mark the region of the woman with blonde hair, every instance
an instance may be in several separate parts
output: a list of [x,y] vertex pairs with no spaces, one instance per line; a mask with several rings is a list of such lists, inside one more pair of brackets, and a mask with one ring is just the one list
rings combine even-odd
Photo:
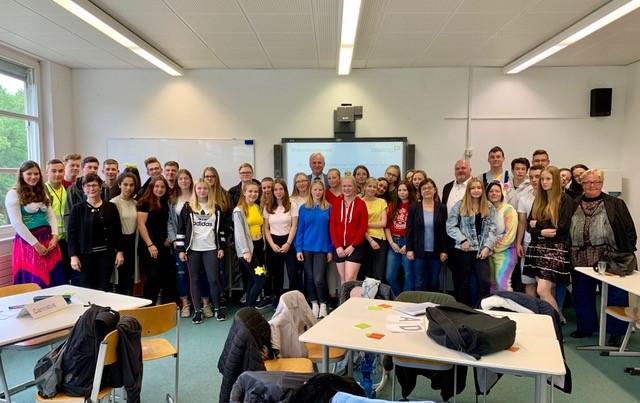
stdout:
[[384,229],[387,224],[387,202],[383,199],[376,196],[378,180],[372,177],[367,179],[365,183],[363,199],[367,207],[368,219],[368,226],[365,235],[365,248],[364,273],[366,277],[372,277],[381,281],[386,280],[386,266],[387,244]]
[[453,273],[454,289],[458,301],[473,306],[478,306],[481,299],[489,295],[491,286],[490,271],[487,260],[492,252],[496,242],[495,218],[495,208],[487,201],[482,180],[477,177],[472,177],[468,182],[463,198],[454,205],[449,213],[446,223],[447,234],[455,241],[452,258],[456,269]]
[[356,193],[356,179],[350,175],[345,175],[342,179],[342,194],[341,201],[331,209],[330,222],[330,232],[332,243],[335,249],[334,257],[342,285],[346,281],[356,280],[361,265],[364,257],[364,241],[368,223],[367,205]]
[[499,291],[512,291],[511,282],[512,274],[517,262],[517,255],[515,242],[518,224],[518,216],[514,207],[505,201],[503,185],[497,181],[493,181],[487,187],[486,192],[488,200],[496,209],[496,214],[495,219],[497,240],[494,248],[494,252],[489,258],[489,264],[492,274],[493,288]]
[[327,262],[332,260],[332,247],[329,232],[329,225],[331,204],[326,199],[323,181],[317,180],[311,186],[311,191],[306,203],[301,206],[299,210],[298,225],[295,240],[298,261],[303,261],[306,296],[311,302],[313,314],[317,317],[323,317],[327,315],[327,307],[328,293],[326,277]]
[[531,241],[525,255],[524,274],[537,279],[537,293],[541,298],[549,303],[560,313],[554,294],[554,285],[559,282],[566,284],[569,280],[570,269],[568,251],[568,243],[572,212],[572,200],[563,192],[558,168],[554,166],[548,166],[540,173],[540,182],[527,223],[527,229],[531,236]]
[[290,196],[290,199],[296,202],[297,205],[299,206],[305,203],[309,195],[310,181],[306,173],[299,172],[294,175],[294,181],[293,190]]
[[[195,311],[192,323],[197,324],[202,323],[204,317],[214,317],[219,321],[225,320],[225,316],[221,309],[218,276],[218,260],[224,256],[224,247],[226,242],[221,208],[216,204],[214,195],[208,182],[201,178],[195,184],[193,194],[190,201],[185,203],[180,213],[176,246],[179,252],[179,257],[182,262],[189,262],[188,266],[192,298]],[[203,286],[200,282],[200,274],[201,270],[205,271],[208,288],[206,293],[202,293]],[[204,308],[211,310],[208,294],[212,297],[214,310],[213,315],[205,315]]]

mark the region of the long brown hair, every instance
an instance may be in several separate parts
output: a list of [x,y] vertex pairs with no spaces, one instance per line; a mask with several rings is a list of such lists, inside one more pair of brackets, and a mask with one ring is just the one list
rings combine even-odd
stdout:
[[461,202],[459,213],[462,216],[474,216],[475,214],[473,208],[473,198],[470,193],[472,185],[479,182],[482,188],[481,196],[479,202],[479,212],[483,218],[487,217],[490,212],[488,203],[484,189],[484,185],[481,179],[477,177],[472,177],[468,182],[466,188],[465,193]]
[[[282,178],[276,178],[273,182],[272,195],[266,208],[269,214],[273,214],[278,206],[278,204],[275,196],[273,193],[275,189],[275,185],[278,184],[282,186],[284,190],[284,194],[282,200],[282,204],[284,208],[284,212],[287,213],[291,210],[291,204],[286,183]],[[310,195],[310,189],[309,192]]]
[[560,205],[562,194],[562,187],[558,168],[554,166],[548,166],[542,170],[541,175],[547,171],[552,176],[552,187],[547,191],[543,190],[541,186],[541,180],[532,206],[531,213],[533,219],[538,220],[550,220],[553,226],[557,228]]
[[398,210],[400,206],[403,202],[397,194],[400,186],[404,185],[408,191],[408,195],[407,202],[410,204],[414,202],[415,198],[415,190],[411,182],[407,180],[400,180],[397,184],[395,191],[397,197],[396,198],[392,205],[392,213],[391,217],[393,221],[396,218]]
[[216,168],[212,166],[207,166],[209,167],[204,168],[202,176],[204,178],[207,171],[213,172],[214,178],[214,184],[212,188],[213,193],[216,205],[218,205],[223,213],[228,212],[231,207],[231,203],[229,195],[227,191],[222,187],[219,174]]
[[181,175],[187,175],[190,180],[190,186],[189,190],[192,197],[194,190],[194,183],[192,175],[189,170],[185,169],[179,169],[176,176],[176,184],[175,191],[171,194],[170,199],[171,202],[174,203],[181,197],[183,192],[178,184],[178,180]]
[[[164,203],[168,200],[168,184],[165,178],[161,175],[156,175],[150,179],[149,183],[144,193],[138,202],[138,206],[147,204],[150,210],[158,210],[162,208]],[[162,181],[165,186],[165,194],[160,198],[155,195],[153,191],[155,185],[158,181]]]
[[[24,205],[35,202],[41,202],[48,206],[50,204],[50,200],[45,189],[42,172],[38,164],[35,161],[29,160],[24,162],[20,167],[18,173],[15,188],[19,198],[20,205]],[[23,178],[23,173],[32,168],[37,168],[39,175],[39,179],[35,186],[28,185]]]

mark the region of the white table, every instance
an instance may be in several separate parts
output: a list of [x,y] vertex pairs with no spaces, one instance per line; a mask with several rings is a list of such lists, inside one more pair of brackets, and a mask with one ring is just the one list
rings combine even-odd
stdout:
[[[501,372],[515,373],[533,376],[535,380],[535,402],[541,403],[546,401],[545,387],[548,376],[565,375],[565,367],[551,317],[543,315],[496,312],[491,313],[501,316],[506,315],[517,322],[515,346],[519,349],[515,352],[505,351],[485,356],[477,360],[467,354],[449,349],[436,343],[425,332],[411,333],[392,333],[386,327],[387,315],[399,313],[393,309],[369,310],[369,306],[383,303],[395,306],[406,304],[401,302],[375,300],[352,297],[313,327],[300,336],[300,341],[323,345],[323,371],[328,372],[328,347],[336,347],[398,356],[432,360],[461,365],[492,369]],[[379,340],[365,337],[370,332],[382,333],[386,336]],[[364,330],[354,327],[360,323],[366,323],[372,326]]]
[[[636,271],[630,275],[622,277],[606,273],[602,274],[597,272],[591,267],[575,267],[576,271],[600,281],[602,285],[601,290],[599,330],[598,346],[581,346],[576,348],[583,350],[594,350],[605,351],[618,350],[618,348],[611,346],[606,346],[606,310],[608,295],[608,286],[611,285],[626,291],[633,295],[640,296],[640,272]],[[639,353],[633,355],[640,355]]]
[[[110,307],[115,310],[132,309],[148,305],[152,302],[147,299],[128,296],[68,285],[64,285],[36,291],[0,298],[0,339],[0,351],[5,346],[36,337],[72,327],[78,319],[88,308],[89,303]],[[44,295],[62,295],[71,294],[71,304],[65,309],[37,319],[33,319],[29,316],[17,318],[20,309],[8,309],[12,306],[33,303],[33,296]],[[10,402],[10,392],[6,382],[2,361],[0,356],[0,381],[6,402]]]

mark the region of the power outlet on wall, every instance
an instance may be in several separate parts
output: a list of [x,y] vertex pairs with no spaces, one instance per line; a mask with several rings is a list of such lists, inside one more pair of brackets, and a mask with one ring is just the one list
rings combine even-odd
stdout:
[[465,159],[469,159],[471,158],[473,154],[472,149],[466,149],[464,155],[465,155]]

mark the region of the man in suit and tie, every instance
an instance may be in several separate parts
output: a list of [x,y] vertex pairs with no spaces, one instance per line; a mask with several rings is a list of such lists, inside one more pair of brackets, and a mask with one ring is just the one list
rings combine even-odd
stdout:
[[309,158],[309,164],[312,173],[308,177],[311,183],[317,179],[322,180],[326,188],[330,187],[329,186],[327,176],[323,171],[325,167],[325,159],[321,152],[317,152],[311,154]]

